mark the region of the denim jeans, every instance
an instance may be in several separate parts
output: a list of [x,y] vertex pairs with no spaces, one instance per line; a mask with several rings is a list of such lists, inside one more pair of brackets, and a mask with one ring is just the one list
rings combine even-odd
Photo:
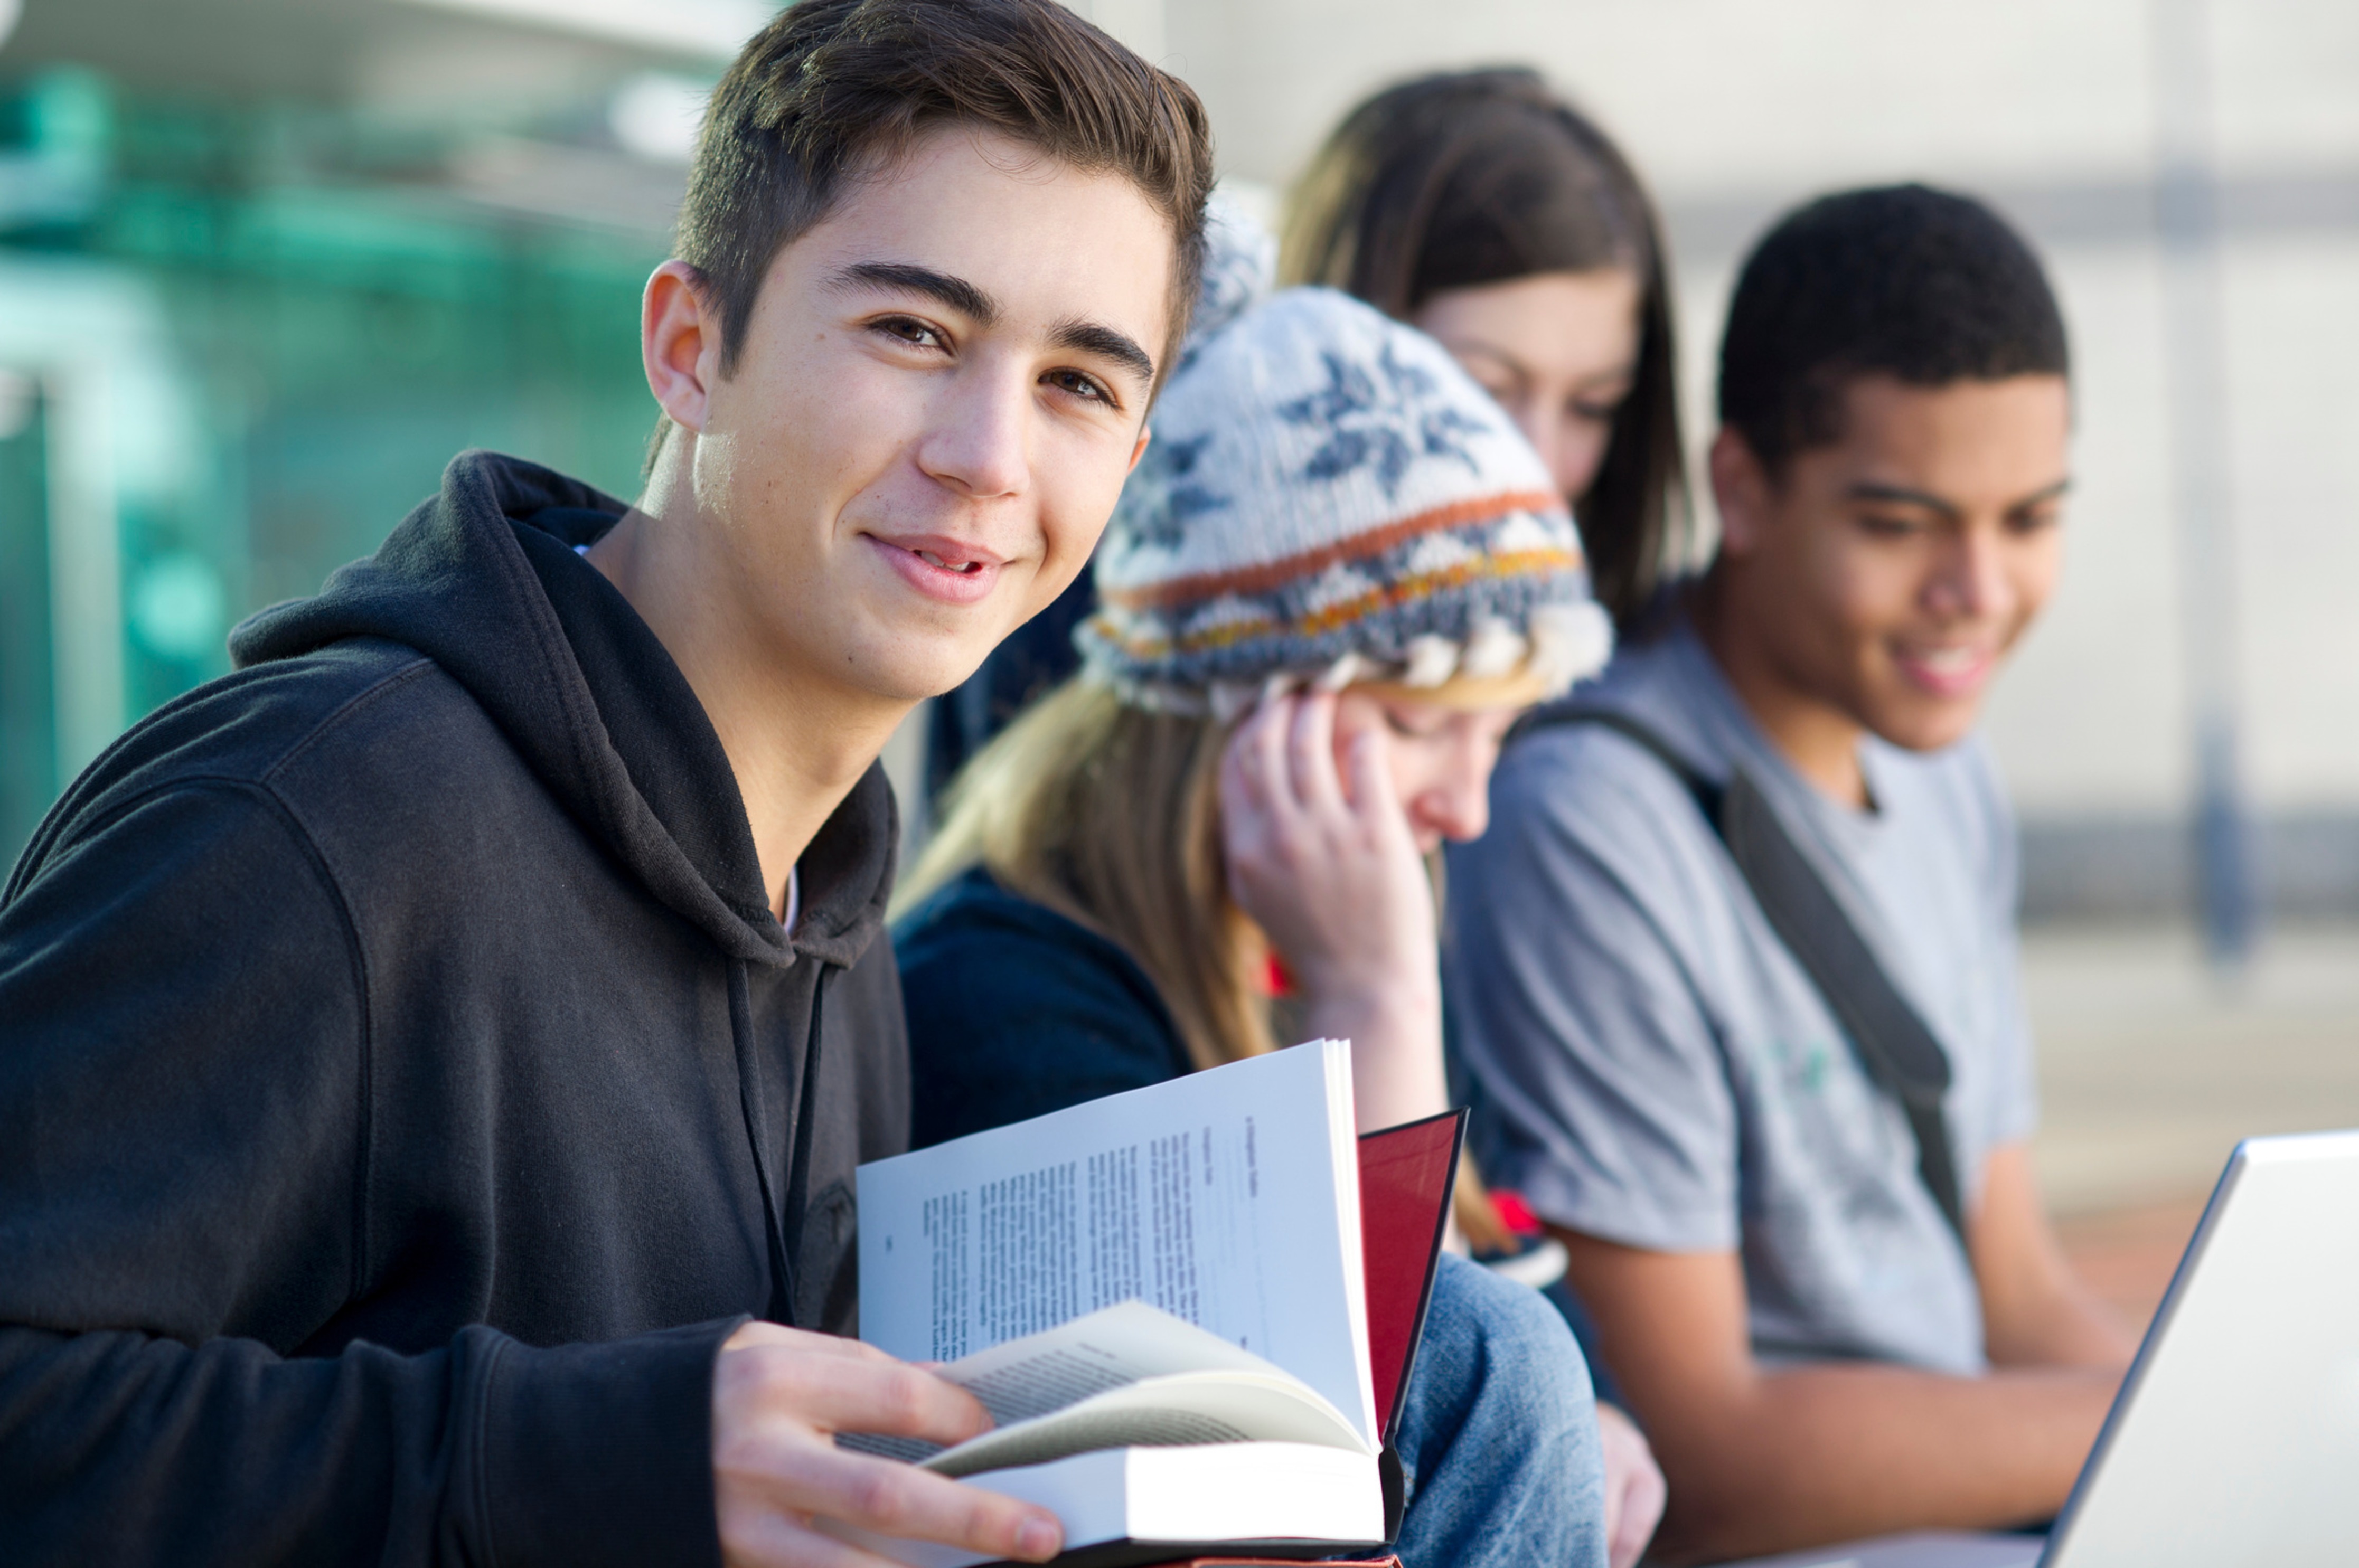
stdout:
[[1591,1381],[1580,1350],[1557,1309],[1538,1292],[1454,1255],[1440,1258],[1427,1321],[1396,1440],[1406,1484],[1407,1509],[1397,1550],[1406,1568],[1600,1568],[1606,1563],[1601,1447]]

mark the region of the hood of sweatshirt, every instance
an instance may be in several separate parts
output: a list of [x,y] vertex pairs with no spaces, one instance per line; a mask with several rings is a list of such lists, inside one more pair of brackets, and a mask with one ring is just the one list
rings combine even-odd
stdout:
[[349,638],[378,638],[408,645],[432,659],[467,689],[550,794],[665,906],[701,930],[731,958],[771,966],[791,965],[798,954],[848,967],[881,932],[898,835],[896,808],[881,766],[870,767],[799,861],[799,919],[791,941],[771,910],[735,775],[700,701],[659,641],[612,584],[573,552],[610,528],[627,508],[623,502],[545,468],[493,453],[470,450],[448,465],[440,492],[405,518],[374,556],[337,569],[317,595],[262,610],[233,631],[230,649],[239,668],[299,656]]

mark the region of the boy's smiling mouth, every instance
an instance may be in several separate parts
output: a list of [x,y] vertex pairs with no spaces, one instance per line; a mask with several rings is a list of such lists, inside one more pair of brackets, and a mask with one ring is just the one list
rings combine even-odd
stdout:
[[1998,665],[1998,652],[1990,643],[1979,642],[1924,644],[1896,643],[1891,654],[1903,676],[1915,685],[1934,696],[1953,698],[1973,695],[1984,687]]
[[979,602],[991,593],[1005,560],[983,546],[947,535],[924,534],[887,536],[873,533],[863,535],[906,582],[927,597],[944,603],[963,605]]

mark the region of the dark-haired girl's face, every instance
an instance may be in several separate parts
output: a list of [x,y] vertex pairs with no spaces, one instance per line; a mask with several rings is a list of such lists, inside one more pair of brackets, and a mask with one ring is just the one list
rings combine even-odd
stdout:
[[1411,315],[1410,323],[1437,340],[1508,413],[1547,464],[1560,492],[1573,503],[1588,492],[1604,459],[1615,415],[1634,386],[1641,339],[1642,283],[1635,272],[1620,268],[1540,274],[1499,283],[1447,290],[1430,297]]

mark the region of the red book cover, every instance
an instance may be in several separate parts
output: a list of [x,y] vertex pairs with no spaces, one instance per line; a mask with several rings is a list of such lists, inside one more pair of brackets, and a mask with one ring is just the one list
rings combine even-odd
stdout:
[[1412,1369],[1446,1222],[1466,1117],[1462,1109],[1361,1136],[1359,1148],[1364,1272],[1371,1368],[1379,1432],[1388,1445],[1394,1434],[1399,1394]]

